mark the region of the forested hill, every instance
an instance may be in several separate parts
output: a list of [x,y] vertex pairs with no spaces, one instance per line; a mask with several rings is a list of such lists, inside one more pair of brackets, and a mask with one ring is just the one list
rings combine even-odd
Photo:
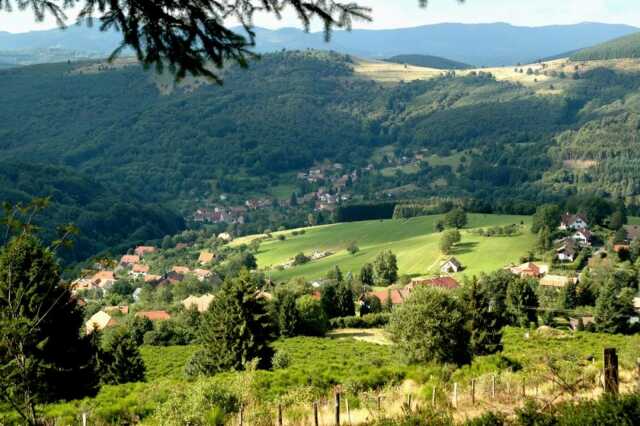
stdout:
[[624,59],[633,58],[640,58],[640,33],[636,33],[626,36],[585,49],[578,51],[571,56],[572,60],[580,61],[599,60]]
[[35,217],[35,223],[42,227],[42,236],[47,240],[54,240],[57,236],[55,230],[56,226],[73,222],[79,229],[79,234],[73,236],[74,243],[71,248],[59,252],[61,256],[66,262],[82,260],[104,251],[124,251],[132,245],[178,232],[184,228],[184,221],[180,216],[166,208],[138,202],[132,197],[111,190],[87,176],[59,167],[28,164],[20,162],[0,162],[0,200],[4,202],[28,204],[34,197],[50,197],[50,205],[40,214]]
[[410,54],[406,55],[397,55],[385,60],[388,62],[418,66],[423,67],[448,70],[453,69],[466,69],[473,68],[471,65],[451,60],[446,58],[428,55],[423,55],[415,54],[413,55]]
[[[129,237],[158,236],[180,225],[170,213],[155,215],[143,209],[151,203],[189,215],[197,205],[221,194],[257,194],[279,184],[296,188],[295,174],[322,160],[336,161],[354,169],[381,162],[376,153],[389,144],[395,153],[409,156],[425,150],[428,158],[418,169],[375,170],[353,190],[373,199],[382,188],[402,187],[412,189],[406,196],[473,197],[494,206],[522,201],[535,203],[577,192],[593,192],[634,201],[640,194],[640,146],[636,140],[640,111],[637,91],[640,86],[640,64],[610,65],[606,68],[563,60],[515,68],[458,71],[454,74],[384,63],[367,64],[344,55],[312,51],[267,54],[247,70],[225,69],[225,84],[221,87],[190,78],[175,88],[171,79],[135,65],[88,63],[43,65],[0,71],[0,117],[0,161],[10,164],[25,163],[33,167],[17,167],[24,176],[34,175],[33,182],[43,182],[43,164],[64,170],[62,182],[92,182],[89,188],[69,186],[17,189],[23,194],[60,196],[58,211],[68,207],[72,212],[58,217],[106,224],[91,234],[92,225],[85,226],[87,238],[95,243],[90,252]],[[120,202],[132,213],[132,224],[102,220],[112,215],[110,208]],[[78,198],[63,198],[67,192],[92,194],[90,206]],[[138,217],[151,217],[148,228],[133,219]],[[2,188],[12,190],[15,179],[8,179]]]

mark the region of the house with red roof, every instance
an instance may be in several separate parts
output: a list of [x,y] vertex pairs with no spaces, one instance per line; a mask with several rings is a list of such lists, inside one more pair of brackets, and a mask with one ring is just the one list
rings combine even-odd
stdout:
[[134,254],[140,257],[141,258],[145,256],[143,255],[154,253],[157,251],[156,247],[150,246],[139,246],[134,249]]
[[163,310],[158,310],[156,311],[141,311],[136,313],[137,318],[138,317],[143,317],[147,318],[152,321],[158,321],[169,320],[172,316],[167,312]]
[[449,290],[454,290],[460,287],[458,281],[451,277],[447,276],[431,278],[415,278],[404,288],[410,291],[421,286],[427,287],[438,288]]
[[123,255],[120,260],[120,265],[123,266],[131,266],[140,262],[140,256],[136,255]]

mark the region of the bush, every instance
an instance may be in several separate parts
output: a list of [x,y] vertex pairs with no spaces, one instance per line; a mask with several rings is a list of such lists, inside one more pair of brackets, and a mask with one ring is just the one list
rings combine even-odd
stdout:
[[378,328],[385,327],[389,322],[391,314],[389,313],[377,313],[373,314],[369,314],[362,316],[354,316],[334,318],[330,320],[330,329],[347,328]]
[[299,316],[299,330],[301,334],[311,336],[323,336],[329,328],[329,322],[320,302],[307,295],[300,297],[296,302],[296,306]]
[[282,350],[278,350],[274,355],[272,361],[272,365],[274,370],[283,369],[288,368],[291,363],[291,356],[286,351]]

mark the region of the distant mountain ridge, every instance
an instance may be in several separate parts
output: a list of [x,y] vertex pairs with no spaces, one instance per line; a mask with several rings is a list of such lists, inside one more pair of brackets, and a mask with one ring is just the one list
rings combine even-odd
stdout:
[[[367,58],[383,59],[399,55],[429,55],[447,58],[454,61],[481,66],[495,66],[529,62],[593,46],[637,32],[638,28],[626,25],[587,23],[560,26],[520,27],[504,23],[474,24],[443,23],[410,28],[382,30],[370,30],[336,31],[332,33],[331,43],[326,43],[322,32],[306,33],[298,28],[286,28],[275,30],[256,28],[257,40],[256,51],[262,53],[284,50],[300,50],[311,49],[330,50]],[[98,29],[79,26],[71,26],[64,30],[51,30],[14,34],[0,31],[0,51],[42,49],[54,48],[78,52],[90,57],[107,56],[118,46],[121,40],[117,32],[100,33]]]

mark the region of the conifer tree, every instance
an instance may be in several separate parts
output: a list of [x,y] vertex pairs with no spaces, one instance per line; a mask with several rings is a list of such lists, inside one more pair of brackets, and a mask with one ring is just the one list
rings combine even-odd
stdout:
[[120,327],[109,340],[109,341],[101,351],[99,356],[101,379],[102,383],[114,385],[132,382],[140,382],[145,380],[146,367],[140,354],[137,343],[129,331],[125,327]]
[[320,301],[322,308],[326,315],[329,319],[341,316],[337,308],[337,285],[334,283],[329,283],[324,286],[321,292],[321,296]]
[[37,422],[36,405],[57,400],[78,398],[94,393],[99,384],[95,362],[95,349],[88,337],[81,337],[80,329],[83,324],[82,310],[68,288],[61,284],[59,269],[52,249],[46,247],[34,236],[26,232],[10,240],[0,251],[0,378],[0,400],[16,409],[26,423],[33,424]]
[[360,273],[360,279],[363,285],[367,286],[371,286],[370,287],[374,285],[374,272],[373,267],[370,263],[366,263],[366,264],[362,266]]
[[242,370],[248,362],[257,361],[258,368],[270,368],[273,351],[270,344],[274,339],[272,324],[267,312],[266,302],[262,299],[256,297],[258,288],[250,274],[244,269],[239,277],[225,282],[203,318],[200,334],[200,340],[203,345],[203,350],[195,355],[190,367],[202,373],[209,375],[228,370]]
[[600,289],[596,303],[594,319],[597,331],[608,333],[626,333],[629,329],[629,318],[635,315],[633,304],[633,291],[626,289],[619,291],[617,286],[613,279],[609,279]]
[[491,300],[486,293],[486,289],[482,287],[478,280],[474,277],[470,283],[465,287],[467,290],[463,298],[465,305],[467,318],[467,329],[470,334],[470,350],[475,355],[484,355],[496,353],[502,349],[501,338],[502,340],[502,333],[499,319],[495,312],[491,309]]
[[354,301],[353,292],[349,283],[342,282],[338,284],[336,290],[336,311],[337,315],[342,317],[347,316],[351,316],[355,315],[355,308]]
[[280,335],[286,337],[292,337],[297,334],[299,326],[299,318],[298,311],[296,307],[296,298],[294,293],[287,292],[282,296],[282,300],[279,302],[278,313],[278,323]]
[[511,318],[512,323],[525,327],[532,323],[537,323],[537,315],[536,310],[539,305],[537,296],[534,291],[529,280],[517,278],[508,284],[506,299],[507,305],[507,311]]

